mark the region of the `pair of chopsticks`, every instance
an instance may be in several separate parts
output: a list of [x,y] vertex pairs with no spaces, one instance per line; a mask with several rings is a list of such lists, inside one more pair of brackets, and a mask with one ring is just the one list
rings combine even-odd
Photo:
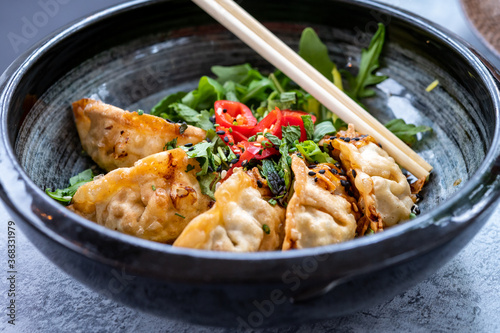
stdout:
[[232,0],[191,0],[273,65],[289,77],[328,109],[335,112],[345,122],[354,124],[357,131],[370,135],[376,139],[395,161],[419,179],[428,176],[433,167],[428,163],[372,116],[302,58],[266,28]]

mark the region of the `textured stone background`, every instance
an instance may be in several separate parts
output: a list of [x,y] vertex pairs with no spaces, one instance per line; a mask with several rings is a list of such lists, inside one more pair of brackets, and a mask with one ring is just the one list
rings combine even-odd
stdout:
[[[500,206],[492,218],[470,244],[449,263],[428,279],[386,303],[349,316],[318,323],[286,328],[265,330],[260,332],[323,332],[327,331],[346,332],[500,332],[500,226]],[[12,332],[229,332],[229,330],[207,328],[159,318],[130,309],[100,296],[66,275],[39,253],[19,231],[17,237],[17,260],[18,276],[17,319],[15,328],[7,324],[6,310],[0,311],[0,331]],[[494,57],[479,41],[466,23],[457,0],[383,0],[389,3],[409,9],[445,26],[468,40],[500,68],[500,60]],[[37,0],[23,0],[15,2],[1,2],[0,7],[1,44],[3,48],[0,57],[0,69],[5,68],[17,55],[6,37],[8,32],[21,30],[23,16],[29,17],[41,9]],[[21,53],[31,43],[70,21],[98,9],[120,1],[71,1],[59,8],[59,12],[26,43],[19,47]],[[0,204],[0,222],[4,230],[0,230],[0,258],[5,258],[6,248],[6,223],[11,217]],[[7,283],[3,259],[0,263],[0,308],[5,309],[7,302]]]

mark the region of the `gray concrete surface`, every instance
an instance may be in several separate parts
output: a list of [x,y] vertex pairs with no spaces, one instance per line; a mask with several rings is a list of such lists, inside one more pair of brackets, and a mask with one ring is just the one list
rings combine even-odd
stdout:
[[[318,323],[280,329],[269,329],[262,332],[471,332],[500,332],[500,206],[487,224],[469,245],[450,262],[431,277],[402,294],[385,303],[349,316]],[[210,328],[159,318],[130,309],[100,296],[66,275],[38,252],[21,233],[17,231],[17,312],[15,327],[7,323],[8,282],[7,263],[7,222],[12,219],[0,204],[0,267],[0,331],[6,332],[230,332],[227,330]],[[21,33],[24,16],[29,20],[42,8],[39,1],[33,0],[1,1],[0,6],[1,45],[0,62],[1,70],[31,43],[60,26],[76,18],[119,1],[62,1],[57,13],[25,43],[19,45],[19,52],[15,51],[7,37],[8,32]],[[499,67],[500,61],[479,42],[465,21],[457,0],[383,0],[389,3],[409,9],[446,26],[468,40]]]

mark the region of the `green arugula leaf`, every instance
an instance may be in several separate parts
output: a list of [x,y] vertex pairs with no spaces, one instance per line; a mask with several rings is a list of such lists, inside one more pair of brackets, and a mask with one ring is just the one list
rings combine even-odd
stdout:
[[307,139],[312,140],[314,136],[314,124],[310,115],[305,115],[300,117],[302,118],[304,124],[305,132],[306,130]]
[[275,86],[271,80],[265,77],[263,79],[257,80],[252,81],[248,86],[247,92],[242,96],[241,95],[240,101],[245,104],[251,100],[266,101],[269,95],[269,90],[275,90]]
[[164,98],[153,107],[150,112],[151,115],[159,116],[163,113],[168,114],[170,105],[177,102],[180,102],[181,100],[187,93],[183,92],[177,92],[167,96]]
[[335,160],[326,153],[321,151],[318,145],[314,141],[308,140],[301,143],[295,145],[299,151],[309,162],[316,163],[335,163]]
[[224,95],[224,88],[215,80],[204,75],[199,81],[198,88],[190,92],[182,98],[181,102],[190,108],[198,111],[205,110],[212,108],[215,101],[223,99]]
[[282,137],[285,142],[290,145],[294,145],[295,141],[299,141],[301,134],[301,130],[299,126],[282,126]]
[[383,47],[385,39],[385,26],[379,22],[379,27],[372,39],[368,48],[369,49],[363,49],[362,51],[358,75],[355,77],[347,71],[344,71],[349,84],[349,89],[345,91],[351,98],[358,102],[363,98],[370,97],[375,95],[375,91],[367,87],[380,83],[389,77],[385,76],[378,76],[374,73],[379,67],[379,60]]
[[214,66],[210,69],[217,77],[217,81],[222,84],[229,81],[233,81],[235,83],[246,85],[250,82],[254,80],[259,80],[263,77],[258,70],[254,69],[247,62],[246,64],[231,66]]
[[326,120],[316,125],[314,130],[313,141],[317,143],[318,142],[325,136],[328,135],[333,135],[337,132],[331,120]]
[[319,38],[315,31],[311,28],[305,28],[302,33],[301,38],[299,44],[299,55],[310,64],[315,68],[322,74],[331,81],[333,79],[332,72],[335,65],[330,59],[328,54],[328,50],[326,46]]
[[70,178],[70,186],[66,188],[62,189],[57,189],[53,192],[49,187],[44,191],[52,198],[56,200],[65,205],[67,205],[71,202],[72,198],[80,186],[81,186],[93,180],[94,175],[91,169],[88,169]]
[[407,144],[410,145],[414,144],[417,140],[416,134],[425,132],[432,131],[432,128],[425,126],[416,126],[413,124],[408,124],[402,119],[394,119],[389,122],[385,125],[390,131]]

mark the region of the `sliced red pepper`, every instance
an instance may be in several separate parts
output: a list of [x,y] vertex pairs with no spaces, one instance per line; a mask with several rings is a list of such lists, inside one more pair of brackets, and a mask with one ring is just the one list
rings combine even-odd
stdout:
[[221,126],[217,127],[217,132],[216,132],[219,136],[230,149],[236,154],[242,154],[241,147],[239,147],[237,143],[241,141],[245,142],[249,139],[248,138],[237,132],[233,131],[232,132],[227,128]]
[[254,135],[257,133],[265,131],[276,136],[282,139],[282,128],[281,130],[282,122],[282,111],[276,107],[275,109],[268,114],[265,118],[261,120],[253,130],[252,135]]
[[308,113],[302,111],[282,110],[283,117],[282,122],[282,126],[290,126],[288,125],[296,126],[300,126],[301,132],[301,136],[299,141],[303,142],[303,141],[307,140],[307,133],[306,133],[303,121],[301,117],[306,115],[310,115],[312,119],[313,123],[317,120],[315,116]]
[[256,125],[257,121],[252,112],[247,106],[239,102],[220,100],[215,102],[214,106],[215,112],[216,123],[225,128],[232,128],[234,132],[238,132],[245,136],[250,136],[252,131]]
[[[241,166],[244,161],[250,162],[250,160],[255,159],[259,160],[264,159],[273,155],[279,154],[279,151],[274,148],[262,146],[266,144],[262,143],[243,141],[238,146],[242,147],[244,151],[240,156],[239,161],[232,167],[237,167]],[[267,142],[269,141],[264,141]]]

